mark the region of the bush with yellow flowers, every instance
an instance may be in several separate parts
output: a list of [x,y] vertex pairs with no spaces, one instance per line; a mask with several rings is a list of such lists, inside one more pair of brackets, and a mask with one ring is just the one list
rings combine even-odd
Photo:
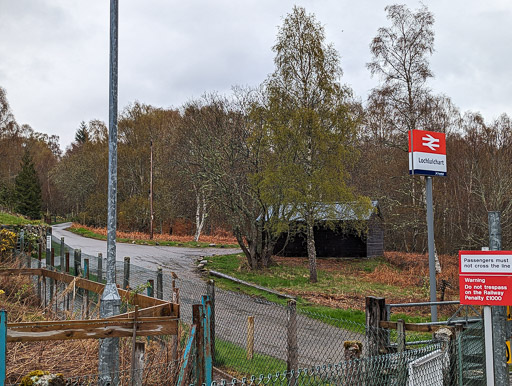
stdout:
[[16,234],[13,232],[7,229],[1,229],[0,232],[0,255],[4,256],[7,252],[8,253],[14,249],[16,241]]

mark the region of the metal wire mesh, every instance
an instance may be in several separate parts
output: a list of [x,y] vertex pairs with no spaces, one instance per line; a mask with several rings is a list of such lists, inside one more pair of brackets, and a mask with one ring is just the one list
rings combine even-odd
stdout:
[[[431,345],[418,349],[410,350],[400,353],[396,353],[340,362],[336,364],[305,368],[289,372],[285,371],[272,374],[246,377],[240,379],[224,380],[214,382],[210,385],[348,385],[352,386],[361,385],[383,386],[388,385],[443,385],[443,373],[439,371],[438,363],[434,363],[432,358],[443,357],[438,345]],[[421,380],[415,383],[408,383],[414,376]],[[429,364],[421,366],[419,362]]]
[[[396,331],[379,329],[369,330],[365,325],[297,308],[296,322],[298,358],[297,365],[304,370],[287,373],[289,318],[289,308],[262,298],[215,288],[215,342],[214,365],[222,370],[240,377],[238,384],[288,384],[323,384],[405,385],[412,380],[419,385],[435,385],[448,379],[450,384],[465,385],[484,385],[483,337],[480,324],[466,329],[451,345],[449,351],[439,349],[441,344],[434,341],[431,334],[407,332],[405,337],[399,335]],[[181,321],[186,324],[192,324],[192,304],[198,303],[203,295],[207,294],[207,283],[194,275],[178,278],[169,271],[163,271],[163,300],[171,300],[173,295],[173,283],[179,290]],[[148,280],[157,281],[157,271],[131,264],[128,284],[124,279],[124,262],[116,262],[116,282],[121,286],[128,285],[132,291],[147,291]],[[100,280],[98,266],[106,267],[105,259],[99,264],[98,256],[81,255],[81,265],[88,257],[91,276],[96,276]],[[345,342],[360,342],[362,348],[359,359],[347,361]],[[73,311],[84,313],[84,294],[75,293]],[[376,355],[370,348],[375,339],[385,342],[386,350]],[[254,317],[253,343],[249,344],[248,317]],[[401,341],[405,341],[407,349],[403,352],[396,352]],[[275,375],[254,377],[250,375],[270,373]],[[60,267],[60,259],[55,256],[55,265]],[[94,298],[90,303],[93,309],[96,305]],[[37,261],[32,260],[32,266],[37,266]],[[338,363],[331,366],[323,366],[328,363]],[[65,246],[72,254],[73,248]],[[60,245],[60,240],[54,239],[56,243]]]
[[459,381],[458,385],[478,386],[486,384],[485,375],[485,349],[483,323],[479,322],[470,325],[461,333],[455,343],[456,347],[454,351],[456,354],[454,363],[451,367],[451,371],[455,372]]

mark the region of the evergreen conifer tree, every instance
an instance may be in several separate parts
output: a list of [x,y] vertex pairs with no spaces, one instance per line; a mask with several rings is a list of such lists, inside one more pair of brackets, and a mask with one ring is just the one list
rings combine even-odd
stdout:
[[42,197],[40,183],[30,154],[27,149],[22,159],[22,168],[15,180],[15,189],[16,211],[21,214],[33,219],[39,219],[40,217]]

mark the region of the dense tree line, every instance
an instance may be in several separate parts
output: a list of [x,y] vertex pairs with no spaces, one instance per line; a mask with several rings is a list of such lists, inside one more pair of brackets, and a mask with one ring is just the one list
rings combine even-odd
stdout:
[[[151,172],[153,176],[154,232],[186,232],[198,238],[202,232],[212,233],[219,229],[231,230],[241,245],[252,268],[266,266],[270,261],[275,235],[288,228],[287,219],[299,212],[309,228],[313,224],[318,202],[358,202],[363,211],[368,199],[378,200],[385,222],[386,249],[421,252],[426,250],[426,213],[423,177],[408,175],[407,132],[414,128],[447,133],[448,177],[434,178],[435,238],[438,252],[453,253],[460,249],[477,249],[487,244],[487,210],[501,210],[504,248],[510,248],[512,243],[512,177],[508,170],[512,162],[512,124],[507,114],[487,123],[478,112],[461,113],[447,95],[435,95],[427,85],[432,75],[428,59],[434,50],[434,17],[425,6],[413,12],[401,4],[385,7],[391,25],[379,29],[370,46],[372,59],[367,68],[380,82],[363,103],[359,102],[348,86],[342,84],[338,53],[325,40],[323,27],[302,8],[295,8],[285,19],[275,46],[275,72],[256,89],[235,88],[230,96],[207,94],[176,109],[163,109],[136,102],[124,108],[119,118],[118,173],[118,225],[122,230],[149,231],[150,221],[149,193]],[[93,120],[77,124],[75,141],[61,154],[57,137],[44,135],[17,123],[9,107],[5,90],[0,88],[0,153],[3,165],[0,169],[0,205],[13,212],[18,207],[15,185],[23,164],[22,155],[30,153],[41,192],[41,212],[71,216],[77,221],[96,226],[106,226],[108,141],[108,130],[103,122]]]

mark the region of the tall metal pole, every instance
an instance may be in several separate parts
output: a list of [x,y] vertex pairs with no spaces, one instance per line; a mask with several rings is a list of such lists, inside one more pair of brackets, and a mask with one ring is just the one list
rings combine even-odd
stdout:
[[[120,297],[116,285],[116,225],[117,203],[117,122],[118,106],[117,102],[118,92],[118,0],[110,0],[110,66],[109,89],[109,161],[107,235],[107,258],[106,277],[107,281],[101,298],[100,317],[105,318],[119,314],[120,304]],[[119,381],[119,338],[107,338],[100,341],[99,360],[99,385],[117,385]]]
[[[427,209],[427,218],[428,240],[429,267],[430,285],[430,302],[436,302],[436,277],[435,264],[434,241],[434,231],[433,208],[433,199],[432,186],[433,184],[431,176],[426,176],[426,187]],[[437,306],[431,304],[431,322],[437,322]]]
[[150,238],[152,241],[153,237],[153,186],[153,144],[151,139],[150,144]]
[[[493,335],[492,339],[493,343],[494,361],[494,380],[496,385],[509,385],[508,367],[506,361],[506,342],[507,338],[506,329],[506,306],[491,306],[492,322],[492,329]],[[492,251],[501,250],[502,241],[501,234],[500,212],[490,211],[488,214],[489,236],[489,249]]]

